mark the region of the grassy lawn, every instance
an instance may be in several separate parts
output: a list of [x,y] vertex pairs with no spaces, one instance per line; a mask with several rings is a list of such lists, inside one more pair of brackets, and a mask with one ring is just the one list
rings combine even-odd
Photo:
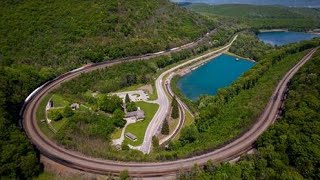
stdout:
[[194,117],[188,112],[190,111],[185,111],[185,116],[186,114],[184,125],[183,124],[184,127],[189,126],[192,124],[193,124],[194,120]]
[[173,119],[171,117],[168,123],[169,123],[169,128],[170,134],[174,131],[177,126],[179,122],[179,119]]
[[158,97],[156,89],[155,84],[152,84],[152,86],[153,92],[151,93],[149,93],[149,100],[157,100]]
[[[187,111],[185,111],[185,121],[182,128],[183,128],[187,127],[194,123],[194,117],[192,117],[192,115]],[[173,138],[173,142],[174,141],[179,139],[181,130],[180,130],[178,134]]]
[[53,101],[54,107],[63,107],[69,105],[69,102],[67,101],[62,97],[58,95],[54,94],[54,96],[53,94],[51,98]]
[[68,119],[64,118],[58,121],[51,121],[51,123],[55,130],[59,131],[62,127],[66,124],[67,120]]
[[121,137],[122,129],[123,128],[117,128],[111,136],[112,139],[119,139]]
[[137,106],[141,108],[145,113],[145,118],[143,121],[137,122],[138,123],[128,125],[126,129],[126,132],[129,132],[133,134],[137,137],[137,141],[134,142],[126,138],[125,137],[125,141],[134,146],[136,146],[140,145],[143,141],[145,133],[146,130],[149,123],[152,119],[159,107],[159,105],[155,104],[148,103],[144,102],[136,102]]

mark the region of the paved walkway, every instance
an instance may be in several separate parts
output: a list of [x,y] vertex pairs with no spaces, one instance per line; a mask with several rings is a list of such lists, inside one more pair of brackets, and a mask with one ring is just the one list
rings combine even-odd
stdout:
[[125,121],[126,119],[126,123],[125,125],[122,129],[121,137],[117,139],[113,140],[111,141],[113,141],[113,145],[121,145],[125,138],[125,132],[126,128],[128,125],[136,123],[136,120],[131,118],[126,118]]
[[149,98],[149,96],[145,91],[141,90],[136,90],[138,91],[133,91],[121,92],[117,93],[113,93],[111,94],[119,96],[124,102],[125,100],[125,98],[128,93],[130,100],[134,102],[141,101],[147,101]]

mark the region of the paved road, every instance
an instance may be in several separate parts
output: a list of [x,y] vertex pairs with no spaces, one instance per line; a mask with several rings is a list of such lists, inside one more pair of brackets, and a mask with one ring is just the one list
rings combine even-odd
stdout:
[[163,81],[165,76],[173,72],[182,67],[200,60],[208,58],[211,58],[229,50],[230,47],[236,39],[237,39],[238,35],[235,35],[231,42],[225,46],[219,49],[206,54],[188,61],[187,61],[164,72],[158,77],[155,83],[158,96],[158,97],[157,101],[159,105],[159,109],[158,110],[149,124],[146,131],[144,138],[144,140],[140,148],[141,151],[145,153],[149,153],[151,150],[152,141],[152,137],[158,133],[164,120],[168,114],[170,107],[170,102],[163,85]]
[[87,157],[75,152],[60,147],[45,136],[38,127],[36,117],[36,111],[43,97],[62,83],[78,76],[82,73],[85,73],[97,69],[116,64],[122,62],[115,62],[90,66],[67,73],[60,77],[42,86],[32,93],[32,96],[29,96],[21,112],[23,117],[23,127],[26,133],[34,145],[38,148],[42,155],[56,162],[72,168],[93,173],[104,174],[112,173],[116,174],[125,169],[129,170],[130,175],[137,177],[156,177],[169,175],[173,175],[181,169],[189,169],[193,167],[195,163],[200,165],[205,163],[209,160],[211,160],[215,163],[226,161],[238,156],[247,151],[256,140],[276,118],[278,109],[281,104],[281,98],[285,91],[287,83],[291,78],[304,63],[308,61],[315,51],[315,49],[306,56],[294,67],[286,75],[279,83],[262,115],[261,116],[252,127],[252,128],[240,137],[228,144],[214,151],[198,156],[190,158],[168,162],[141,163],[113,161]]

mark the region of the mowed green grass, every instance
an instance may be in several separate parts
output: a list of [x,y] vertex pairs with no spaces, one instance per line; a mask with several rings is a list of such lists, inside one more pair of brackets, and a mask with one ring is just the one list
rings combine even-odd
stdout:
[[137,137],[137,141],[132,141],[126,137],[125,140],[127,143],[132,145],[135,146],[141,145],[143,141],[145,133],[146,130],[148,125],[157,111],[159,107],[159,105],[150,103],[142,102],[136,102],[137,106],[141,108],[145,113],[145,118],[143,121],[137,122],[138,123],[128,125],[125,132],[129,132],[133,134]]
[[51,121],[51,123],[52,125],[55,130],[58,131],[63,127],[67,120],[66,118],[62,118],[61,120],[57,121],[52,120],[52,118],[53,119],[51,114],[53,113],[51,112],[57,111],[61,113],[63,112],[63,109],[50,109],[52,110],[48,110],[48,118],[53,121]]
[[70,103],[64,99],[64,98],[59,95],[54,94],[53,96],[52,94],[51,100],[53,100],[54,107],[64,107],[69,105]]
[[121,137],[122,129],[123,128],[119,128],[115,129],[115,130],[111,136],[112,139],[119,139]]

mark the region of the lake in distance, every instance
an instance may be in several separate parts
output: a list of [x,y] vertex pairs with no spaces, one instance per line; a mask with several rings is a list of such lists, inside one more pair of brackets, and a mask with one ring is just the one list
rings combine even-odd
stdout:
[[288,31],[290,32],[262,32],[257,35],[260,40],[268,44],[280,46],[292,43],[295,43],[300,41],[313,39],[315,37],[320,37],[320,35],[313,34],[302,32],[292,32]]
[[192,71],[184,76],[178,81],[177,85],[185,96],[192,100],[195,100],[202,95],[212,95],[216,94],[217,90],[220,88],[226,87],[233,83],[236,79],[251,68],[256,63],[246,60],[242,59],[236,60],[238,58],[225,54],[223,54],[215,58],[214,58],[203,65]]

